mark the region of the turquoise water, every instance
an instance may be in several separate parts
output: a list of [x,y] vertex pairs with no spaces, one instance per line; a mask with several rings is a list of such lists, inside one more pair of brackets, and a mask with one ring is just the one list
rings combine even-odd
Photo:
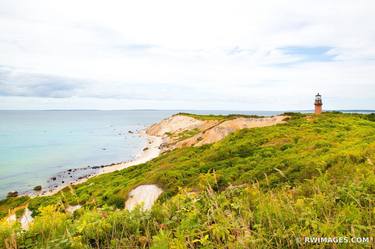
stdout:
[[47,180],[57,173],[68,169],[89,166],[102,165],[130,160],[143,148],[146,139],[135,134],[128,133],[129,130],[133,131],[141,129],[170,115],[172,111],[47,111],[0,111],[0,200],[10,191],[16,191],[21,192],[32,189],[35,185],[45,185]]

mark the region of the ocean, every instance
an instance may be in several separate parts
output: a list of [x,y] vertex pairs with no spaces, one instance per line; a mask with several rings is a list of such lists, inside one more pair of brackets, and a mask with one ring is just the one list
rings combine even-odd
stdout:
[[13,191],[23,192],[29,190],[38,185],[45,186],[48,179],[59,172],[69,169],[90,166],[104,165],[131,160],[141,151],[145,144],[146,139],[132,132],[142,129],[170,115],[172,111],[161,111],[157,112],[149,111],[0,111],[0,199],[4,198],[8,192]]
[[[147,139],[131,132],[138,131],[171,115],[180,111],[167,111],[138,110],[134,111],[0,111],[0,199],[4,198],[9,191],[17,191],[21,193],[32,190],[37,185],[46,186],[48,179],[57,174],[66,170],[91,166],[105,165],[132,160],[142,149],[145,145]],[[185,110],[182,112],[190,112],[200,114],[229,114],[233,113],[263,115],[265,116],[276,115],[283,112],[279,111],[272,112],[266,111],[193,111]]]

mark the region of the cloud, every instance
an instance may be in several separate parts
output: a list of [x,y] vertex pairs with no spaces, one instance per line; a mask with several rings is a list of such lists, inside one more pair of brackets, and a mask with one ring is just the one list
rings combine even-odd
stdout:
[[[277,0],[265,1],[168,1],[102,1],[90,0],[52,2],[45,0],[5,0],[0,3],[0,65],[6,65],[8,69],[0,75],[0,93],[8,98],[0,99],[0,109],[10,97],[66,98],[75,98],[79,99],[92,98],[95,108],[108,108],[109,99],[113,100],[111,108],[123,108],[149,105],[153,108],[162,108],[168,103],[175,108],[188,108],[193,105],[204,109],[219,107],[250,109],[302,109],[311,108],[311,97],[319,90],[330,102],[332,108],[350,105],[354,108],[375,108],[375,25],[375,2],[368,0],[337,0],[331,1],[315,0],[282,2]],[[44,100],[34,99],[35,106],[43,106]],[[114,100],[125,99],[126,103]]]
[[48,75],[37,74],[21,73],[15,72],[8,68],[4,67],[0,67],[0,96],[11,96],[34,97],[44,97],[63,98],[70,97],[74,96],[78,89],[82,87],[81,83],[74,80],[60,77],[55,77]]
[[[67,78],[56,76],[21,72],[5,66],[0,66],[0,96],[15,97],[36,97],[59,98],[84,97],[84,98],[113,99],[142,100],[153,100],[162,101],[166,99],[176,99],[188,101],[193,94],[196,100],[206,99],[210,92],[206,88],[197,89],[193,87],[183,86],[176,86],[172,84],[162,83],[157,83],[155,87],[151,87],[145,83],[106,82],[112,86],[109,89],[107,84],[90,80]],[[215,96],[219,99],[224,96]],[[157,95],[153,94],[158,91]]]

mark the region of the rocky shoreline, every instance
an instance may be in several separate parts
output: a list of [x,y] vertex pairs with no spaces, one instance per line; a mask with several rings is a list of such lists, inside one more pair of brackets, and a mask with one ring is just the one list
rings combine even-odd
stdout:
[[112,163],[114,164],[95,166],[90,166],[78,168],[74,168],[63,171],[56,174],[49,178],[44,186],[38,185],[32,190],[27,191],[21,194],[22,195],[34,196],[39,195],[43,195],[49,192],[53,191],[58,188],[64,187],[75,183],[76,182],[84,179],[88,179],[100,173],[103,168],[108,167],[115,165],[120,163]]
[[35,197],[38,196],[47,196],[55,194],[67,186],[79,184],[84,182],[90,178],[101,174],[123,169],[128,167],[146,162],[158,156],[160,152],[160,147],[162,143],[162,139],[156,136],[147,135],[147,131],[143,130],[141,131],[131,132],[131,134],[135,134],[148,138],[142,150],[131,160],[123,162],[113,163],[107,165],[89,166],[78,168],[74,168],[62,171],[52,176],[48,179],[46,184],[36,186],[32,189],[22,192],[14,191],[8,193],[8,197],[25,196]]

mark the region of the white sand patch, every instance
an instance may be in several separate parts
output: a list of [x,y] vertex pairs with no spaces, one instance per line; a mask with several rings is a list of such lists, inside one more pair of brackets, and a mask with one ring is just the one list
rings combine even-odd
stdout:
[[66,209],[67,212],[71,214],[75,213],[74,212],[82,207],[81,205],[75,205],[73,206],[68,206]]
[[141,185],[133,189],[129,194],[129,195],[128,199],[125,204],[125,208],[129,210],[133,210],[136,206],[144,204],[143,205],[143,210],[149,210],[160,195],[160,194],[164,191],[155,185]]
[[32,211],[30,211],[27,207],[24,212],[24,213],[20,219],[20,221],[22,229],[27,230],[29,229],[30,224],[33,220],[32,216],[30,215],[32,215]]
[[6,220],[8,223],[12,223],[16,221],[17,219],[15,214],[11,214],[13,215],[9,215],[6,219]]

